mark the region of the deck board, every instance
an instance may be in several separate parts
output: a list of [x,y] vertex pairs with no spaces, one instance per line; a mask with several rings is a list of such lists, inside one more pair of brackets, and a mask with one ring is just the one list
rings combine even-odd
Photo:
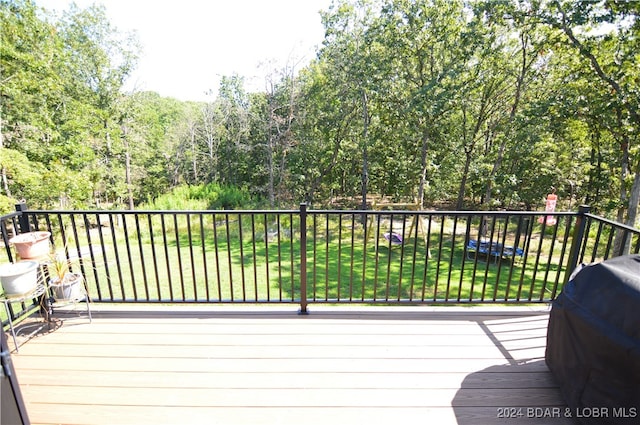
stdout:
[[[516,309],[502,307],[457,309],[441,308],[317,308],[305,317],[290,311],[266,309],[139,307],[94,306],[93,324],[81,318],[65,319],[61,328],[28,341],[13,358],[31,421],[35,424],[173,424],[177,423],[228,424],[350,424],[427,423],[450,424],[570,424],[569,419],[527,417],[528,408],[565,408],[564,404],[543,360],[548,313],[544,308]],[[523,413],[517,418],[499,418],[499,413],[508,406]]]

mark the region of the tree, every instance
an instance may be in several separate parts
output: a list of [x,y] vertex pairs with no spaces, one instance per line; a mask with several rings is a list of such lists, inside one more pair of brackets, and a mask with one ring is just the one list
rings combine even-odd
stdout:
[[464,81],[462,77],[472,56],[474,42],[468,31],[463,2],[438,0],[419,2],[396,0],[385,4],[376,28],[379,42],[384,46],[387,59],[387,69],[391,71],[397,83],[394,88],[397,96],[388,98],[389,108],[400,108],[403,120],[407,123],[408,137],[412,139],[413,148],[405,153],[419,158],[417,200],[423,207],[430,163],[429,155],[438,155],[438,146],[444,146],[445,132],[442,123],[454,106],[457,94]]
[[2,188],[6,196],[25,196],[24,192],[13,190],[8,173],[8,167],[14,168],[11,159],[18,157],[17,153],[21,153],[30,161],[41,162],[51,157],[45,154],[46,145],[57,137],[55,112],[60,104],[61,79],[57,73],[55,64],[61,54],[61,43],[54,27],[38,17],[38,10],[31,0],[1,0],[0,6],[0,75],[0,149],[12,149],[18,152],[4,155],[3,167],[0,171],[2,176]]
[[[640,12],[640,4],[636,2],[614,1],[591,2],[587,1],[552,1],[535,11],[540,22],[562,32],[565,45],[570,46],[588,65],[591,70],[590,79],[598,84],[600,90],[608,94],[610,110],[615,111],[616,116],[615,125],[611,130],[612,135],[619,141],[621,153],[620,198],[622,202],[627,201],[627,211],[625,220],[623,209],[619,210],[618,219],[632,226],[636,224],[640,194],[640,148],[639,144],[640,118],[638,111],[640,96],[639,84],[640,74],[637,64],[637,52],[639,47],[640,23],[638,16]],[[629,189],[627,180],[632,182]]]

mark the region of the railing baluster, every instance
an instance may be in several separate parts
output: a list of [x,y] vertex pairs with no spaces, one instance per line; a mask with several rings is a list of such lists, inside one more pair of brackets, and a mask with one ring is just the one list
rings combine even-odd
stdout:
[[0,230],[2,233],[2,240],[5,251],[7,258],[10,263],[14,262],[13,255],[9,241],[10,237],[9,231],[6,224],[6,220],[2,220],[0,223]]
[[174,232],[174,238],[176,245],[176,252],[178,264],[178,268],[180,287],[181,300],[186,302],[186,294],[184,276],[184,271],[182,259],[180,238],[179,231],[178,217],[178,213],[172,213],[173,220]]
[[238,227],[239,249],[239,256],[240,264],[241,280],[242,300],[246,302],[246,288],[244,254],[244,250],[242,220],[242,214],[238,214]]
[[543,302],[545,292],[546,292],[549,275],[551,268],[551,262],[553,258],[553,255],[555,248],[560,220],[557,220],[554,227],[550,248],[549,246],[549,253],[547,258],[544,277],[541,285],[539,301]]
[[148,284],[146,268],[144,250],[141,231],[139,216],[138,214],[133,214],[134,219],[137,237],[138,246],[139,250],[140,264],[140,268],[142,272],[142,279],[144,288],[145,298],[148,302],[150,299],[150,297]]
[[199,216],[199,228],[200,246],[202,257],[202,268],[204,276],[205,293],[206,301],[211,303],[210,285],[210,281],[208,269],[208,262],[206,252],[207,252],[206,245],[206,232],[205,219],[205,214],[200,213]]
[[214,241],[214,254],[216,271],[217,291],[217,301],[220,302],[223,300],[222,288],[220,266],[219,251],[218,234],[217,217],[215,213],[212,216],[213,235]]
[[341,301],[341,288],[342,264],[342,214],[338,214],[338,248],[337,253],[338,251],[337,258],[337,301]]
[[390,215],[390,221],[388,231],[389,237],[386,243],[387,247],[387,266],[386,281],[385,298],[385,302],[389,301],[390,292],[391,292],[390,288],[391,278],[391,266],[392,262],[391,260],[393,255],[392,248],[392,239],[393,229],[394,215],[392,212]]
[[360,301],[363,303],[366,297],[367,279],[367,273],[368,241],[368,216],[366,212],[361,215],[361,223],[363,228],[362,265],[361,285],[360,289],[361,293]]
[[[31,229],[45,228],[52,233],[51,240],[54,244],[66,243],[67,255],[79,255],[79,269],[85,276],[93,301],[142,302],[172,301],[177,302],[300,302],[301,311],[306,311],[309,302],[326,303],[459,303],[546,302],[555,298],[579,260],[598,261],[620,254],[620,241],[627,243],[624,251],[640,251],[640,230],[583,212],[576,214],[558,212],[556,224],[538,223],[539,212],[497,212],[333,211],[307,211],[224,211],[219,213],[186,211],[125,211],[121,212],[89,211],[26,211],[2,217],[0,228],[7,258],[12,260],[13,252],[7,248],[9,236],[19,229],[19,215],[27,216]],[[467,248],[475,241],[494,243],[487,254]],[[268,222],[275,216],[277,238],[272,238]],[[272,295],[271,279],[278,287],[278,296]],[[418,239],[424,237],[424,260],[420,255],[423,244]],[[404,240],[402,244],[395,244],[397,234]],[[185,248],[189,253],[189,261],[184,261]],[[213,219],[212,228],[208,227],[208,219]],[[93,229],[94,216],[98,227]],[[301,231],[299,241],[294,235]]]
[[268,223],[268,219],[267,214],[264,214],[263,217],[264,230],[265,252],[265,267],[266,289],[266,299],[269,303],[271,301],[270,288],[270,272],[269,267],[270,263],[269,254],[269,238]]
[[[440,266],[442,258],[443,248],[443,238],[445,222],[446,216],[442,216],[441,219],[439,236],[438,247],[438,253],[436,261],[436,270],[435,274],[433,294],[434,294],[434,300],[438,300],[438,293],[440,270]],[[448,290],[447,290],[444,297],[444,301],[448,301],[449,295]]]
[[[473,225],[473,215],[466,215],[467,227],[466,231],[465,236],[464,246],[462,254],[462,266],[460,269],[460,285],[463,285],[464,279],[465,267],[469,259],[469,252],[468,247],[471,246],[471,242],[473,239],[473,234],[471,230],[471,226]],[[475,289],[476,279],[476,270],[478,263],[478,256],[477,251],[474,256],[473,267],[471,274],[471,282],[469,282],[469,298],[466,300],[470,302],[473,301],[473,293]],[[476,244],[480,237],[476,237]]]
[[402,298],[403,279],[404,263],[405,243],[406,223],[406,215],[402,214],[402,223],[401,234],[402,240],[400,244],[400,256],[399,265],[398,280],[397,301],[400,301]]
[[301,204],[300,207],[300,314],[307,314],[307,246],[307,208],[306,204]]
[[[103,232],[103,225],[100,219],[100,214],[96,213],[96,217],[98,225],[98,233],[102,255],[105,272],[107,287],[109,294],[109,300],[113,301],[114,297],[113,293],[113,289],[111,283],[111,276],[108,258],[107,253],[105,240]],[[103,302],[103,298],[101,288],[101,284],[97,281],[96,283],[98,294],[98,300]]]
[[560,282],[561,276],[564,270],[565,258],[567,254],[568,241],[571,233],[571,225],[573,217],[571,216],[566,216],[564,234],[560,256],[558,263],[558,267],[551,292],[550,299],[555,299]]
[[278,281],[279,301],[282,302],[283,300],[283,284],[284,286],[282,272],[283,267],[282,266],[282,241],[281,234],[282,232],[281,217],[279,213],[276,217],[277,217],[277,238],[278,244],[277,242],[278,252]]
[[187,229],[187,233],[189,250],[189,257],[191,268],[191,273],[193,292],[193,301],[198,301],[199,300],[197,284],[196,269],[194,251],[193,235],[191,217],[191,213],[186,213],[185,217]]
[[136,282],[135,273],[135,269],[133,265],[133,260],[131,248],[130,243],[130,236],[128,230],[127,222],[127,218],[124,213],[121,215],[122,219],[122,226],[124,235],[125,245],[130,274],[132,291],[133,291],[134,301],[138,301],[138,296]]
[[496,280],[493,291],[492,298],[492,302],[496,302],[498,295],[499,288],[500,284],[500,278],[502,274],[502,269],[507,230],[508,220],[505,220],[504,226],[501,225],[501,221],[498,221],[498,217],[496,215],[495,219],[498,225],[498,229],[496,237],[497,243],[494,255],[496,258],[495,263],[497,267],[496,276]]
[[[447,278],[448,283],[447,292],[449,292],[451,281],[452,281],[453,263],[455,251],[455,246],[457,229],[458,217],[457,215],[453,215],[453,224],[451,240],[450,248],[449,263]],[[460,303],[462,291],[462,285],[459,285],[456,301]]]
[[[514,237],[513,248],[513,255],[510,256],[510,262],[509,269],[506,286],[504,294],[504,298],[502,298],[505,302],[509,302],[509,296],[513,275],[515,269],[515,265],[517,254],[516,249],[518,249],[520,236],[520,232],[522,227],[523,216],[518,216],[516,229]],[[511,221],[511,217],[510,215],[505,218],[505,229],[508,228]],[[505,233],[505,235],[505,245],[507,242]]]
[[329,215],[328,212],[325,216],[325,222],[326,220],[325,227],[325,301],[329,301],[329,273],[330,271],[329,266],[330,250],[329,252],[330,232],[330,222]]
[[411,275],[409,293],[409,301],[413,301],[414,297],[415,285],[415,279],[417,258],[418,244],[418,237],[419,229],[421,226],[421,218],[417,212],[413,214],[411,219],[414,232],[413,237],[413,249],[411,267]]
[[374,286],[373,297],[373,301],[377,301],[378,280],[379,272],[379,250],[380,246],[379,242],[381,217],[380,214],[376,214],[376,228],[374,236],[375,256],[374,276],[374,280],[373,284]]
[[161,223],[161,227],[163,239],[164,253],[165,259],[165,263],[167,274],[167,281],[169,292],[169,297],[170,301],[174,301],[173,281],[172,276],[172,270],[169,251],[169,246],[167,238],[167,230],[166,225],[165,214],[160,214]]
[[350,263],[349,286],[349,298],[348,296],[349,301],[353,301],[353,295],[354,273],[354,261],[355,239],[355,225],[356,221],[355,218],[355,214],[351,214],[351,238],[350,259]]
[[229,214],[227,213],[224,215],[225,219],[226,241],[228,261],[229,279],[230,301],[234,302],[235,298],[233,279],[233,272],[231,248],[230,230],[229,219]]
[[580,251],[581,247],[587,242],[583,243],[583,238],[586,242],[585,234],[587,217],[586,216],[591,209],[587,206],[581,205],[576,218],[569,258],[569,262],[567,266],[564,283],[567,283],[572,272],[577,266],[579,261]]
[[614,237],[616,232],[611,229],[610,230],[607,239],[607,243],[605,249],[604,248],[603,260],[609,259],[609,255],[611,252],[612,254]]
[[[425,256],[423,276],[422,295],[420,300],[425,301],[426,291],[428,280],[429,261],[431,256],[431,232],[432,228],[433,214],[428,214],[428,221],[427,230],[425,238]],[[433,300],[435,303],[435,293]]]
[[583,262],[586,255],[587,250],[589,241],[589,237],[588,236],[590,233],[591,229],[592,221],[590,217],[586,217],[585,235],[587,235],[587,237],[583,237],[580,257],[580,262]]
[[294,233],[293,218],[293,214],[289,214],[289,240],[290,268],[290,285],[291,283],[290,292],[290,296],[289,301],[295,301],[295,269],[296,271],[295,262],[295,256]]
[[[115,230],[114,219],[113,221],[114,214],[109,214],[109,226],[114,252],[115,261],[120,289],[121,300],[124,301],[126,300],[124,284],[123,272],[120,259],[119,246],[117,239],[117,235]],[[114,292],[113,291],[111,283],[109,283],[110,287],[110,293]],[[112,301],[116,301],[115,300],[112,294]]]
[[161,301],[161,288],[159,271],[157,257],[155,242],[154,230],[153,225],[152,214],[148,213],[147,215],[147,223],[150,241],[151,257],[152,262],[157,294],[157,301]]
[[[488,247],[486,255],[486,261],[484,269],[484,275],[482,288],[480,301],[486,301],[486,294],[489,276],[489,271],[492,255],[494,239],[495,223],[496,219],[494,215],[491,219],[491,226],[490,235],[488,239]],[[485,234],[487,230],[483,227],[487,225],[483,215],[481,218],[481,233]],[[479,234],[478,247],[479,248],[482,240]],[[477,255],[479,252],[478,248]]]
[[[602,234],[602,230],[604,226],[604,222],[599,222],[597,228],[596,235],[591,256],[591,261],[589,262],[595,262],[598,255],[598,249],[600,242],[600,238]],[[606,258],[606,253],[605,256]]]
[[312,244],[313,248],[312,273],[313,282],[312,289],[312,296],[310,297],[312,301],[316,301],[317,297],[317,266],[318,262],[317,255],[317,214],[313,214],[313,219],[312,224],[313,228],[312,233]]
[[250,214],[251,219],[252,239],[251,237],[252,245],[252,251],[253,259],[252,263],[253,267],[254,297],[254,301],[259,301],[258,292],[258,285],[257,266],[257,262],[256,240],[255,214]]
[[[87,214],[83,213],[83,217],[88,250],[89,252],[90,267],[93,274],[94,279],[97,287],[98,276],[96,264],[96,260],[93,248],[91,233],[91,224]],[[84,262],[82,256],[81,252],[78,252],[78,257],[80,262],[81,268]],[[88,283],[85,278],[85,285],[88,291]],[[84,268],[82,269],[83,276],[85,274]]]

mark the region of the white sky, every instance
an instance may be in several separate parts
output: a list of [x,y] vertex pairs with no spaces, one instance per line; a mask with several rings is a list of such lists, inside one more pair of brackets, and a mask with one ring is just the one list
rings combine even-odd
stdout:
[[[104,3],[110,22],[121,32],[136,31],[143,50],[136,70],[129,80],[127,89],[155,91],[164,96],[185,100],[212,100],[204,94],[210,90],[217,94],[220,76],[236,73],[245,77],[245,88],[250,91],[264,90],[265,74],[288,63],[299,63],[297,70],[314,58],[316,49],[322,42],[324,34],[319,12],[328,8],[332,0],[82,0],[75,0],[78,7],[85,8],[94,3]],[[36,0],[37,5],[59,13],[68,8],[71,0]],[[270,62],[272,66],[259,66]]]

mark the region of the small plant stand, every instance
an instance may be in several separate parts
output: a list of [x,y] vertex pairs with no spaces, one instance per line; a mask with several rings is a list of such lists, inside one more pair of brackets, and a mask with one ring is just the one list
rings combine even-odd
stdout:
[[[26,294],[20,296],[12,297],[8,297],[4,295],[4,294],[0,296],[0,300],[4,305],[7,315],[9,323],[10,330],[13,340],[16,352],[20,351],[19,350],[19,345],[17,341],[16,332],[12,318],[12,312],[11,314],[10,304],[15,303],[21,303],[27,301],[41,298],[45,294],[46,290],[45,286],[42,284],[38,284],[34,290]],[[46,320],[49,321],[49,317],[48,313]],[[29,335],[30,337],[33,333]]]
[[76,306],[78,303],[83,302],[85,303],[86,307],[87,318],[89,319],[89,323],[92,323],[92,317],[90,307],[90,302],[87,293],[83,289],[83,296],[75,299],[58,299],[54,298],[51,294],[48,294],[46,301],[46,308],[47,312],[46,315],[49,321],[50,321],[53,316],[54,312],[54,308],[62,307],[72,305]]

